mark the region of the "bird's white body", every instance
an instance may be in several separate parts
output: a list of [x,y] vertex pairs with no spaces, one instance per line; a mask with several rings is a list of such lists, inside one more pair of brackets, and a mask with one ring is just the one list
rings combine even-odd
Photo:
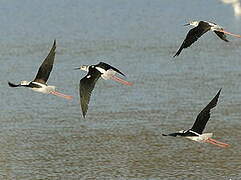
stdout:
[[105,69],[98,67],[95,68],[101,73],[101,77],[105,80],[108,80],[112,78],[110,77],[113,77],[116,73],[116,71],[115,71],[111,69],[110,69],[106,71]]
[[197,136],[183,136],[181,137],[185,137],[185,138],[200,142],[200,141],[204,141],[213,136],[213,133],[206,133],[200,134],[189,129],[190,130],[180,130],[179,133],[183,133],[190,132],[196,135]]
[[54,91],[55,91],[55,86],[45,86],[47,85],[43,86],[42,88],[30,88],[34,91],[39,92],[46,94],[49,94]]
[[30,83],[35,84],[38,86],[41,86],[37,88],[35,87],[31,87],[30,89],[34,91],[46,94],[50,94],[51,92],[55,91],[55,86],[49,86],[41,83],[35,82],[21,81],[21,83],[19,84],[24,85],[29,85]]
[[50,86],[36,82],[31,82],[38,85],[42,87],[40,88],[30,88],[34,91],[39,92],[46,94],[49,94],[54,91],[55,91],[55,86]]
[[207,139],[212,137],[213,135],[213,133],[203,133],[203,134],[196,136],[185,136],[185,138],[190,139],[194,141],[198,141],[199,142],[207,140]]

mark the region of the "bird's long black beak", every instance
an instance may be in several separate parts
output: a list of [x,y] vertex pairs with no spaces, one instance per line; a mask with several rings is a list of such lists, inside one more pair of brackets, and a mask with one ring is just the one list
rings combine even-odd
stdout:
[[182,26],[187,26],[191,24],[189,23],[185,24]]
[[78,68],[74,68],[73,70],[79,70],[80,68],[79,66]]

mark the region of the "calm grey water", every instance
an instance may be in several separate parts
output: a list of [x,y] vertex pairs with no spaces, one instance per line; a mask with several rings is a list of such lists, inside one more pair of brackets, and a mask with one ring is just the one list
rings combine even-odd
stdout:
[[[179,58],[172,58],[190,28],[181,26],[191,19],[215,21],[233,33],[241,33],[241,19],[234,16],[232,7],[215,0],[198,1],[188,0],[87,0],[41,0],[10,1],[2,0],[0,4],[0,45],[1,63],[0,80],[1,84],[0,143],[0,180],[37,180],[81,179],[182,180],[206,180],[227,179],[237,180],[241,179],[241,53],[241,39],[230,37],[230,44],[220,40],[212,33],[208,33],[190,48],[183,51]],[[101,60],[117,67],[125,73],[129,81],[134,82],[134,87],[126,87],[111,81],[99,80],[93,93],[86,119],[82,118],[79,107],[78,82],[86,73],[72,70],[82,64],[95,64]],[[190,127],[199,111],[210,101],[220,88],[223,88],[218,105],[212,112],[212,116],[205,131],[214,133],[214,138],[230,144],[229,148],[224,149],[208,144],[192,142],[188,140],[162,137],[160,133],[167,133]],[[53,39],[57,39],[57,51],[55,65],[49,80],[49,85],[56,85],[59,91],[74,96],[74,100],[70,101],[49,95],[40,94],[23,88],[16,89],[8,87],[7,81],[17,82],[21,80],[32,80],[52,45]]]

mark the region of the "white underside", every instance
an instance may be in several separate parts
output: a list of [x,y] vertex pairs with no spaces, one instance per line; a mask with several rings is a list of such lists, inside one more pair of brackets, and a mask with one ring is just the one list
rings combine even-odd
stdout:
[[97,70],[102,73],[101,77],[105,80],[109,80],[110,78],[116,74],[116,71],[115,71],[111,69],[107,70],[107,71],[99,67],[96,67]]
[[194,141],[202,142],[203,141],[207,140],[207,139],[212,137],[213,135],[213,133],[206,133],[202,134],[198,136],[185,136],[185,138],[190,139]]
[[55,91],[55,86],[50,86],[35,82],[31,82],[33,83],[41,86],[41,88],[30,88],[34,91],[39,92],[46,94],[49,94],[50,92]]
[[[211,27],[211,31],[218,31],[223,30],[223,28],[217,25],[212,24],[214,25]],[[210,24],[211,24],[211,23],[210,22]]]

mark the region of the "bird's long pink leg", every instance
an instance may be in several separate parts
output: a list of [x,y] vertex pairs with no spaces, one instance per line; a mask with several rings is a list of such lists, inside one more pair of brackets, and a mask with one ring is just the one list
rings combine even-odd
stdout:
[[217,143],[221,144],[225,146],[229,146],[229,144],[221,142],[211,138],[207,138],[210,140]]
[[125,85],[132,86],[133,84],[133,83],[126,81],[118,77],[113,75],[113,76],[110,77],[111,79],[117,82],[121,83]]
[[204,141],[214,145],[221,147],[225,147],[226,146],[220,145],[214,142],[207,139],[208,140]]
[[211,138],[209,138],[204,142],[212,143],[210,144],[216,145],[220,147],[227,147],[230,145],[225,143],[224,143]]
[[71,100],[69,99],[73,99],[73,96],[63,94],[59,92],[55,91],[52,91],[49,93],[63,98]]
[[222,33],[228,34],[234,36],[238,38],[241,38],[241,35],[234,34],[223,30],[217,30],[220,32],[224,32]]

